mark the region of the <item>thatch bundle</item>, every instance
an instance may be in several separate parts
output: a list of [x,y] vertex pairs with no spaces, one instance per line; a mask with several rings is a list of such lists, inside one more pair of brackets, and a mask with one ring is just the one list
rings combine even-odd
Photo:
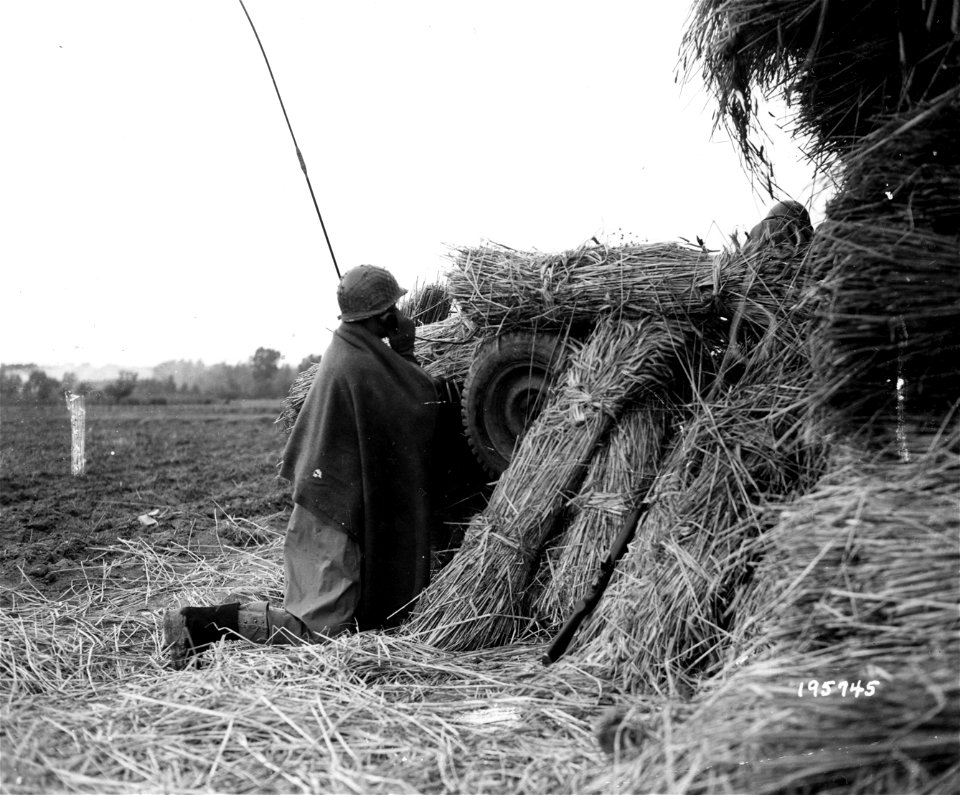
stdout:
[[929,415],[937,425],[960,393],[960,156],[955,147],[960,123],[960,88],[938,102],[897,117],[863,143],[846,161],[844,190],[831,201],[812,253],[817,269],[824,273],[824,318],[821,368],[827,381],[824,391],[832,406],[860,424],[869,419],[878,431],[904,420],[916,423]]
[[632,320],[644,314],[687,314],[710,303],[720,277],[715,271],[713,259],[700,249],[673,242],[615,247],[592,245],[557,254],[525,252],[498,245],[458,249],[451,254],[455,265],[448,277],[448,290],[463,312],[478,325],[499,330],[513,328],[566,328],[579,325],[591,326],[599,316],[611,313]]
[[[758,543],[766,553],[757,568],[749,609],[759,632],[753,647],[760,655],[737,671],[734,665],[684,710],[682,725],[673,724],[669,707],[644,730],[656,737],[629,766],[594,782],[594,790],[804,792],[809,791],[954,792],[960,782],[957,729],[960,725],[960,618],[957,601],[960,590],[960,517],[957,512],[958,436],[956,431],[908,464],[881,457],[865,464],[863,451],[851,451],[814,490],[781,508],[779,521]],[[873,695],[853,688],[874,682]],[[826,695],[821,683],[834,681]]]
[[[736,603],[756,560],[749,552],[751,541],[769,524],[764,511],[765,502],[804,488],[819,474],[822,458],[820,443],[809,431],[812,372],[807,338],[812,321],[802,247],[750,245],[741,250],[725,252],[720,259],[753,277],[742,280],[737,301],[727,308],[731,317],[725,349],[710,351],[709,378],[692,368],[696,366],[687,351],[686,389],[675,385],[676,394],[687,394],[686,402],[676,408],[674,424],[679,427],[646,498],[652,503],[594,618],[581,631],[576,657],[627,690],[666,686],[669,680],[688,680],[716,670],[724,661],[735,622]],[[758,306],[775,308],[759,323]]]
[[319,361],[297,375],[282,403],[281,413],[274,422],[279,425],[282,432],[289,433],[293,428],[300,411],[316,375],[319,365]]
[[398,308],[403,314],[414,321],[417,326],[424,326],[439,322],[448,317],[452,308],[452,301],[444,284],[437,282],[432,282],[424,284],[417,284],[398,301]]
[[687,345],[683,335],[670,325],[650,319],[630,323],[611,318],[599,323],[587,341],[570,353],[570,362],[547,397],[546,405],[523,437],[507,471],[501,476],[485,510],[472,521],[459,552],[422,595],[405,629],[425,642],[445,648],[474,648],[505,643],[515,639],[528,621],[528,588],[536,567],[538,553],[571,499],[579,492],[588,465],[601,441],[629,404],[638,400],[654,400],[669,385],[678,355]]
[[[682,527],[708,566],[712,602],[703,614],[707,628],[697,630],[693,616],[701,612],[699,586],[683,593],[692,602],[676,612],[675,624],[691,634],[669,640],[672,656],[656,643],[650,647],[649,665],[655,668],[701,657],[703,643],[693,635],[715,634],[716,612],[728,606],[734,584],[746,564],[740,560],[719,578],[714,571],[730,553],[758,531],[759,501],[797,488],[817,465],[816,455],[809,455],[799,416],[812,381],[804,341],[809,321],[809,308],[799,305],[806,290],[802,248],[754,244],[724,254],[714,263],[713,272],[737,277],[713,282],[709,304],[699,304],[694,314],[655,314],[652,309],[668,291],[654,281],[646,295],[636,286],[632,304],[642,319],[632,323],[617,315],[599,324],[572,360],[496,488],[485,511],[472,522],[460,552],[424,594],[407,629],[434,644],[461,649],[506,642],[531,623],[555,624],[596,575],[596,565],[619,526],[620,515],[651,483],[667,426],[679,420],[683,428],[673,453],[663,467],[646,527],[661,526],[661,536]],[[611,632],[629,634],[628,646],[650,636],[642,602],[655,612],[663,605],[630,592],[604,601],[624,612],[621,620],[610,620]],[[514,279],[537,285],[541,270],[511,254]],[[473,312],[489,308],[493,281],[473,295]],[[608,643],[602,641],[604,661],[617,668]],[[637,669],[631,663],[621,673],[635,684]],[[621,414],[643,392],[649,393],[634,411]],[[683,395],[686,403],[675,411],[666,408]],[[682,568],[672,574],[686,582]],[[537,324],[545,317],[535,308]],[[510,314],[493,317],[503,323]],[[635,584],[637,571],[626,577]]]
[[792,362],[789,356],[748,371],[737,385],[705,402],[684,423],[648,497],[652,505],[591,624],[584,628],[577,658],[627,690],[641,690],[676,687],[716,673],[728,660],[742,612],[739,604],[757,561],[752,542],[770,526],[764,504],[808,487],[818,473],[822,454],[816,439],[810,439],[802,421],[812,372],[795,352]]
[[822,0],[696,0],[682,47],[687,73],[699,64],[707,88],[718,100],[718,114],[739,143],[749,165],[768,166],[764,153],[762,129],[757,113],[757,96],[784,95],[795,111],[794,125],[797,135],[811,141],[808,154],[816,160],[843,154],[858,140],[881,125],[888,115],[956,87],[960,81],[960,6],[956,0],[945,2],[897,2],[893,0],[845,0],[839,3]]
[[436,378],[456,380],[462,383],[479,347],[483,340],[475,325],[461,313],[455,312],[443,320],[419,327],[416,332],[415,355],[425,371]]
[[645,497],[659,469],[662,451],[669,433],[672,419],[668,405],[647,402],[627,411],[610,433],[609,438],[592,459],[580,492],[570,503],[568,526],[545,548],[537,578],[540,590],[531,608],[531,614],[543,626],[558,626],[567,618],[598,576],[601,562],[620,531],[632,500]]

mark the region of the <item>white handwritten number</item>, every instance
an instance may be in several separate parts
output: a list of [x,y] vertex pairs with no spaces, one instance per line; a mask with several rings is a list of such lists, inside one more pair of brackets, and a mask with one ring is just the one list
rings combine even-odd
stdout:
[[861,684],[861,680],[852,681],[842,680],[829,680],[821,682],[818,680],[812,679],[806,682],[800,681],[797,688],[797,696],[803,698],[805,691],[816,697],[828,697],[836,690],[842,697],[846,697],[848,692],[852,694],[854,698],[858,698],[862,695],[867,698],[876,694],[876,688],[880,685],[880,680],[870,680],[865,689]]

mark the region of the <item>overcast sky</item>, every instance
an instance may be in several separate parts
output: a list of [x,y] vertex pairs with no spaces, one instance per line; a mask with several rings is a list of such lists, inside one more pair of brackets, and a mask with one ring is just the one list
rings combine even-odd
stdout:
[[[0,127],[0,167],[4,304],[0,322],[0,362],[145,365],[178,358],[243,362],[260,346],[277,348],[291,364],[325,347],[337,322],[336,275],[261,53],[237,0],[7,1],[0,11],[3,123]],[[392,269],[405,287],[431,278],[447,265],[448,246],[493,242],[550,252],[575,247],[594,236],[607,243],[701,237],[718,248],[729,234],[756,222],[773,201],[755,191],[723,131],[711,137],[713,104],[698,82],[683,87],[674,80],[687,10],[683,2],[321,2],[317,0],[247,0],[290,115],[341,270],[366,262]],[[822,189],[785,136],[774,141],[779,180],[786,193],[806,202]]]

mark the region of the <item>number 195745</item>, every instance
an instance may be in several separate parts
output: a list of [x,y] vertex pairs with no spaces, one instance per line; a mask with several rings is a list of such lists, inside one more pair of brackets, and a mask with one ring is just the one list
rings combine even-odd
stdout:
[[821,681],[812,679],[806,682],[800,682],[797,691],[798,697],[803,697],[805,691],[809,693],[814,697],[826,697],[839,692],[840,697],[846,697],[849,692],[855,699],[861,696],[870,697],[876,693],[876,687],[880,684],[879,680],[870,680],[864,688],[861,684],[861,679],[855,682],[843,680],[838,681],[834,680]]

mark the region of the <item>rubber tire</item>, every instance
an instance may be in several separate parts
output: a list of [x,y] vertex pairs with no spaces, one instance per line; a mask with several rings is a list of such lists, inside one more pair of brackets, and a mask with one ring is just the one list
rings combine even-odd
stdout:
[[462,405],[462,416],[469,444],[481,465],[492,475],[499,476],[508,466],[517,443],[542,406],[542,400],[553,381],[564,347],[560,336],[550,333],[512,332],[492,338],[480,346],[465,380]]

